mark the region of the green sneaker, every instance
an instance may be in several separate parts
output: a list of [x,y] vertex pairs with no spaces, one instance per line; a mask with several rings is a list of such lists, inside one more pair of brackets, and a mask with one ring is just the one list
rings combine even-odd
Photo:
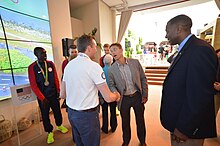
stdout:
[[67,133],[68,131],[69,130],[65,127],[61,125],[62,126],[57,126],[57,130],[58,130],[63,133]]
[[54,136],[53,132],[51,132],[48,134],[47,143],[50,144],[54,142],[54,140],[53,136]]

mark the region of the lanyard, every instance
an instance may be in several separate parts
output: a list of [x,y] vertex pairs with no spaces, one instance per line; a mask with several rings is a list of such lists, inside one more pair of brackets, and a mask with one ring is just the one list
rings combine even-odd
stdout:
[[78,53],[78,56],[83,57],[89,58],[86,54],[82,53]]
[[[40,64],[39,64],[38,60],[36,62],[39,68],[39,67],[45,80],[46,85],[48,83],[48,68],[47,68],[47,64],[45,60],[44,63],[45,64],[45,72],[44,71]],[[46,73],[45,73],[46,72]]]

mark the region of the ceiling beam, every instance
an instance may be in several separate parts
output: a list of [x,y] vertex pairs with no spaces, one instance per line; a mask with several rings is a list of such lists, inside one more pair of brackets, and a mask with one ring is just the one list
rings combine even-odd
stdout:
[[[150,9],[161,7],[175,4],[182,3],[187,1],[191,1],[189,0],[160,0],[158,1],[157,1],[146,3],[139,5],[127,7],[127,9],[130,9],[134,11],[134,12],[139,11]],[[117,9],[118,12],[123,12],[121,11],[127,10],[123,8],[121,9]]]

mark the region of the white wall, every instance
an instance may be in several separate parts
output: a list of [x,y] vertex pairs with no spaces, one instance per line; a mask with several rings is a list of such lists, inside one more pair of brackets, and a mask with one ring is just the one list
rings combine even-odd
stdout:
[[83,25],[83,29],[86,34],[90,33],[93,29],[95,26],[98,30],[98,32],[96,34],[97,40],[99,37],[99,32],[100,34],[98,27],[99,29],[99,18],[98,5],[98,1],[100,0],[96,0],[92,1],[92,2],[77,9],[71,10],[71,15],[72,17],[82,21]]
[[[91,33],[92,30],[96,27],[98,31],[97,32],[95,36],[97,42],[100,42],[100,34],[99,17],[99,0],[94,0],[94,1],[77,9],[71,10],[71,16],[82,21],[83,25],[83,29],[85,34]],[[94,61],[99,62],[99,59],[101,55],[101,50],[99,49],[97,49],[97,53],[96,53]]]
[[50,22],[51,33],[53,52],[54,58],[54,62],[56,65],[56,67],[59,78],[61,78],[62,71],[61,70],[62,62],[64,59],[64,57],[62,55],[62,38],[73,38],[72,33],[71,19],[70,15],[69,0],[48,0],[48,6]]
[[71,19],[72,33],[73,38],[78,37],[82,35],[83,35],[84,31],[83,30],[83,22],[80,20],[72,17]]
[[[106,43],[110,44],[116,41],[115,28],[115,24],[113,20],[115,20],[115,16],[116,18],[114,11],[109,8],[104,2],[100,1],[99,2],[99,16],[100,20],[99,18],[100,32],[100,41],[102,44],[103,46]],[[102,56],[104,54],[103,50],[102,52]]]
[[[108,43],[110,44],[115,41],[115,22],[114,24],[115,15],[114,11],[111,10],[103,1],[99,0],[96,0],[86,5],[74,10],[71,10],[71,16],[78,19],[82,21],[83,25],[83,29],[85,34],[91,33],[91,32],[95,26],[98,30],[96,34],[96,40],[103,45],[105,44],[103,43]],[[101,51],[102,50],[98,49],[95,57],[96,57],[95,61],[99,63],[99,59],[101,55]]]

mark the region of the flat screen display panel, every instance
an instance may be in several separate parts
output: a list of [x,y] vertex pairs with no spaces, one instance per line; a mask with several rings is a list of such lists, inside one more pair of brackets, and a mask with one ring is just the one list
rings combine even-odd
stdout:
[[6,99],[11,97],[10,88],[12,86],[25,84],[29,83],[28,76],[28,67],[36,58],[33,51],[35,47],[43,47],[45,50],[46,48],[48,60],[53,60],[52,48],[50,30],[50,25],[49,20],[47,0],[0,0],[0,14],[1,18],[0,29],[0,100]]

